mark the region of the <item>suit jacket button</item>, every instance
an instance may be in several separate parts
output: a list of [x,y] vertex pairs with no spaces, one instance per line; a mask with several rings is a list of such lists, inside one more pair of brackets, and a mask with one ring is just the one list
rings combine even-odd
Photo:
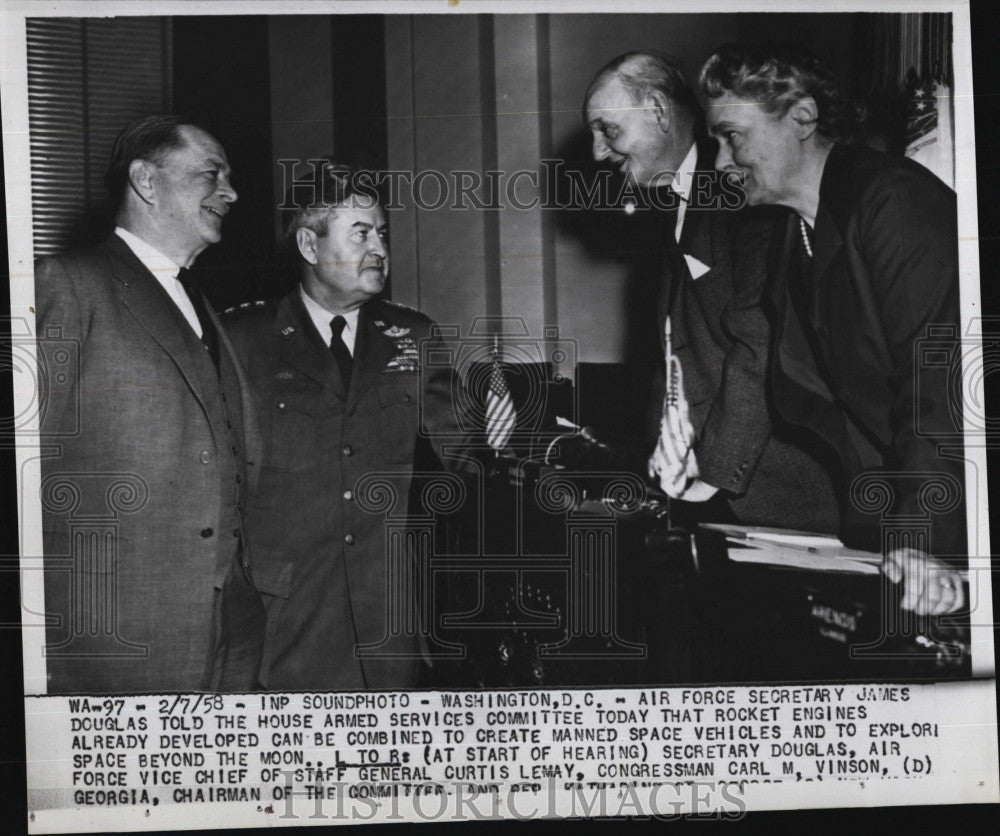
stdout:
[[347,534],[344,538],[345,543],[349,545],[354,544],[355,540],[354,536],[351,534]]
[[202,538],[209,538],[213,536],[214,532],[211,527],[207,527],[200,532]]
[[206,450],[201,452],[199,458],[202,463],[207,465],[211,462],[212,458],[211,452]]
[[280,411],[285,409],[285,403],[280,401],[277,403],[277,407]]
[[236,528],[235,527],[232,531],[232,536],[238,539],[241,535],[240,529]]
[[353,455],[353,448],[349,445],[344,445],[342,449],[343,455],[348,456]]
[[344,500],[345,500],[349,501],[353,499],[353,494],[351,490],[346,490],[348,491],[344,491],[343,496]]
[[412,398],[409,394],[405,394],[403,397],[403,402],[407,404],[411,403],[412,402]]

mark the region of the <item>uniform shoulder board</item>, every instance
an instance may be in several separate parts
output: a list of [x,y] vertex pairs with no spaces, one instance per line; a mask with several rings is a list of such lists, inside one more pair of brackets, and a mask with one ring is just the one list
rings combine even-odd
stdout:
[[269,300],[256,300],[242,303],[228,308],[221,312],[220,316],[227,317],[246,311],[263,307],[269,304]]
[[383,299],[382,302],[387,305],[396,308],[413,312],[419,312],[415,308],[393,300]]
[[380,301],[387,306],[423,316],[423,313],[417,309],[399,302],[385,299]]

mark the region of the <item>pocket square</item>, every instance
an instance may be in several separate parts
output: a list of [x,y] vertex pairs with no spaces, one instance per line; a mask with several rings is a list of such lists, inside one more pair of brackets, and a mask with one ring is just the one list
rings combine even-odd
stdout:
[[711,268],[689,254],[684,254],[684,258],[693,279],[696,280],[710,271]]

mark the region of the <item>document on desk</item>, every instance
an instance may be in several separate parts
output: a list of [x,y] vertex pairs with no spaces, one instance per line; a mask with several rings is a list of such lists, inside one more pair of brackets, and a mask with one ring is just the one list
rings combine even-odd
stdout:
[[762,527],[703,523],[700,528],[721,533],[726,536],[729,558],[735,562],[752,563],[827,572],[843,572],[855,574],[879,574],[882,556],[878,553],[862,551],[846,547],[839,539],[833,536],[791,530]]

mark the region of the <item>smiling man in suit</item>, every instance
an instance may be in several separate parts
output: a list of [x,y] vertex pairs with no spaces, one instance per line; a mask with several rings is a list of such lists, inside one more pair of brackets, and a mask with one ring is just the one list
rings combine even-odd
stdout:
[[413,472],[456,463],[443,452],[441,441],[460,436],[453,407],[454,379],[449,365],[424,366],[419,344],[431,335],[431,320],[419,311],[380,298],[390,270],[386,219],[371,180],[349,167],[330,162],[320,169],[316,192],[308,205],[292,211],[287,237],[298,258],[301,281],[295,289],[277,302],[243,305],[224,320],[256,393],[265,450],[260,480],[252,500],[247,521],[255,548],[255,580],[267,607],[267,632],[259,683],[269,690],[407,688],[417,685],[422,668],[419,630],[407,629],[419,620],[406,548],[392,559],[387,551],[394,542],[386,520],[406,517]]
[[[678,405],[664,409],[663,376],[654,403],[661,431],[650,461],[650,473],[669,496],[694,503],[710,503],[695,510],[702,516],[825,532],[837,530],[838,516],[832,485],[824,467],[791,436],[776,433],[767,410],[765,380],[770,329],[759,304],[765,278],[764,254],[775,217],[772,211],[738,212],[743,197],[734,189],[726,190],[713,170],[715,146],[703,133],[701,110],[678,63],[667,55],[635,52],[616,57],[596,74],[585,96],[585,120],[592,135],[594,159],[609,162],[648,195],[648,202],[661,222],[660,239],[649,244],[662,252],[658,319],[662,347],[673,354],[680,369]],[[671,325],[670,346],[665,343],[666,322]]]
[[[951,364],[960,358],[957,210],[955,194],[929,171],[913,161],[876,152],[853,142],[861,131],[858,109],[845,98],[833,74],[803,48],[781,44],[760,46],[731,45],[718,50],[701,70],[701,87],[708,99],[708,122],[721,143],[717,166],[743,178],[750,204],[778,204],[794,210],[776,232],[767,302],[774,322],[771,391],[781,418],[810,432],[837,457],[837,475],[844,515],[842,537],[849,545],[884,550],[884,572],[891,580],[904,582],[901,606],[924,615],[960,610],[966,599],[962,578],[941,556],[958,556],[964,563],[966,550],[960,404],[944,376],[929,377],[919,368],[919,341],[938,330],[952,335],[952,344],[939,351]],[[884,513],[914,522],[919,530],[909,542],[884,541]]]
[[[251,584],[242,528],[242,506],[256,443],[246,383],[228,340],[189,269],[201,251],[221,239],[223,220],[236,198],[224,149],[207,131],[171,116],[151,116],[131,124],[116,138],[106,181],[117,207],[115,232],[94,248],[41,260],[35,268],[40,365],[70,369],[64,378],[52,377],[43,391],[42,438],[54,451],[42,461],[48,688],[49,692],[147,692],[250,687],[256,675],[255,619],[262,624],[262,607]],[[58,352],[70,343],[79,354],[76,365],[59,364]]]

